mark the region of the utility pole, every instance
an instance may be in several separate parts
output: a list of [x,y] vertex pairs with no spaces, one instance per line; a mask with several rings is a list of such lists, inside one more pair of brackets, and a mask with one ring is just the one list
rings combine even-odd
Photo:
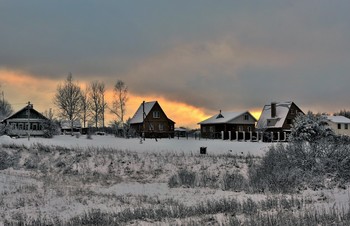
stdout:
[[32,107],[33,105],[29,102],[31,101],[28,101],[27,111],[27,115],[28,125],[27,130],[28,142],[30,139],[30,110]]

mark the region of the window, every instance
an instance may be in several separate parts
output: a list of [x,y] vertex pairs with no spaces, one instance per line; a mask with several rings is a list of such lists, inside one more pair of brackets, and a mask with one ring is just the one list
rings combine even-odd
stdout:
[[11,129],[16,129],[16,124],[15,123],[11,123]]
[[249,119],[249,115],[247,114],[244,115],[244,120],[248,121]]
[[19,123],[18,128],[19,130],[23,130],[23,123]]
[[164,126],[161,122],[159,125],[159,131],[163,131],[164,130]]
[[339,122],[338,127],[338,129],[341,129],[341,124]]
[[38,130],[38,128],[36,123],[32,124],[32,130]]
[[348,130],[348,124],[346,124],[344,125],[346,130]]
[[152,123],[150,123],[149,126],[149,130],[152,131],[154,130],[154,127]]
[[214,126],[210,126],[210,132],[214,132],[215,131]]
[[243,127],[241,126],[239,126],[239,132],[242,132],[243,131]]
[[153,114],[153,118],[160,118],[160,112],[158,111],[154,111]]
[[248,132],[251,132],[252,131],[250,126],[247,127]]

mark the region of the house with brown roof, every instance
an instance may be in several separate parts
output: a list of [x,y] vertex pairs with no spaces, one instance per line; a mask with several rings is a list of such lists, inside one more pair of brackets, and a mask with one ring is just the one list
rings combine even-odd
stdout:
[[234,134],[237,132],[242,132],[251,133],[255,132],[255,124],[257,120],[255,118],[249,111],[239,112],[222,112],[220,109],[220,112],[207,119],[203,121],[198,123],[201,128],[201,136],[204,138],[224,138],[222,134],[228,138],[228,133]]
[[4,119],[3,119],[1,123],[5,124],[9,128],[6,133],[7,135],[12,136],[28,136],[28,134],[31,136],[44,136],[43,123],[49,119],[44,116],[44,115],[35,110],[32,104],[28,103],[28,105],[8,117]]
[[143,102],[139,107],[134,115],[130,121],[130,126],[138,135],[146,137],[174,137],[174,128],[175,122],[167,117],[167,116],[157,101],[150,102]]

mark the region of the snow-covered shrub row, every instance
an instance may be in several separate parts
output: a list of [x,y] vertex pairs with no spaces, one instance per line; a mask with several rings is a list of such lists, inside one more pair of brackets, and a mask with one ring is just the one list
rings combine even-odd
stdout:
[[[257,157],[249,155],[245,156],[235,155],[208,155],[177,153],[172,153],[168,152],[162,153],[144,153],[118,150],[106,148],[68,148],[57,146],[49,146],[38,143],[29,147],[11,144],[12,145],[1,145],[5,151],[3,155],[0,155],[0,160],[7,163],[2,165],[3,170],[12,167],[18,169],[23,169],[49,176],[53,175],[56,180],[64,180],[77,178],[84,183],[92,183],[96,182],[111,183],[119,183],[123,181],[129,182],[133,181],[138,182],[168,182],[169,177],[182,169],[186,171],[189,165],[194,172],[200,172],[194,177],[186,179],[185,185],[192,188],[196,182],[200,186],[215,188],[222,187],[224,190],[227,185],[220,185],[217,178],[220,178],[220,184],[224,174],[231,174],[238,171],[248,163],[251,164]],[[232,183],[227,175],[227,183]]]
[[[187,206],[182,204],[169,202],[160,202],[148,207],[127,208],[119,212],[106,212],[99,209],[94,209],[79,216],[74,217],[68,220],[51,219],[43,217],[33,220],[24,215],[17,219],[18,221],[14,222],[6,221],[5,224],[18,223],[22,223],[26,225],[87,225],[124,225],[132,222],[143,221],[149,222],[157,225],[157,223],[164,223],[172,225],[177,220],[181,220],[182,224],[188,221],[196,225],[200,222],[208,221],[209,218],[218,223],[213,216],[217,214],[225,214],[228,218],[223,220],[225,224],[235,221],[240,223],[239,226],[248,222],[254,222],[258,219],[262,219],[262,215],[269,213],[271,218],[277,217],[272,213],[282,208],[287,212],[291,212],[305,207],[308,203],[302,199],[279,197],[273,198],[269,197],[264,200],[259,201],[255,201],[249,198],[243,201],[238,201],[237,199],[225,198],[217,200],[213,199],[194,206]],[[241,218],[235,218],[238,214]]]
[[327,141],[320,141],[316,144],[296,142],[282,145],[272,146],[263,158],[260,163],[251,168],[249,172],[250,184],[256,191],[263,191],[268,190],[274,192],[294,192],[298,190],[302,190],[308,188],[316,189],[323,188],[332,188],[336,186],[343,187],[345,183],[350,182],[350,145],[345,144],[341,145]]
[[178,173],[171,176],[168,181],[168,185],[170,188],[181,187],[190,187],[188,188],[200,187],[216,189],[228,190],[240,192],[238,191],[248,191],[248,180],[241,174],[237,172],[225,172],[218,174],[207,170],[193,171],[186,169],[181,169]]

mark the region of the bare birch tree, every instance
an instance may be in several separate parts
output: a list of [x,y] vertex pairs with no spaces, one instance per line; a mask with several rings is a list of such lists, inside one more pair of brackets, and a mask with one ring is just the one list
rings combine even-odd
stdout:
[[102,121],[102,125],[104,128],[104,116],[106,105],[104,98],[105,92],[105,87],[104,83],[96,81],[92,81],[89,87],[89,96],[91,103],[90,111],[94,121],[95,127],[98,128],[99,122],[100,121]]
[[73,78],[71,72],[67,77],[66,82],[65,80],[64,84],[59,84],[57,88],[57,91],[54,98],[54,103],[57,107],[59,111],[60,116],[69,120],[71,125],[71,131],[73,131],[73,125],[74,121],[79,120],[82,111],[82,107],[81,100],[82,94],[80,86],[76,83],[73,83]]
[[84,90],[86,91],[82,91],[82,99],[81,97],[82,105],[82,113],[81,117],[83,122],[83,127],[86,128],[89,116],[90,116],[90,105],[91,105],[89,97],[88,89]]
[[115,85],[114,88],[114,100],[112,103],[111,113],[115,114],[117,118],[117,120],[115,121],[123,123],[124,122],[124,118],[126,111],[126,103],[128,100],[128,88],[125,83],[121,80],[118,80]]
[[0,120],[1,120],[9,116],[13,113],[13,110],[11,104],[6,100],[5,100],[4,96],[4,92],[1,92],[0,105]]

